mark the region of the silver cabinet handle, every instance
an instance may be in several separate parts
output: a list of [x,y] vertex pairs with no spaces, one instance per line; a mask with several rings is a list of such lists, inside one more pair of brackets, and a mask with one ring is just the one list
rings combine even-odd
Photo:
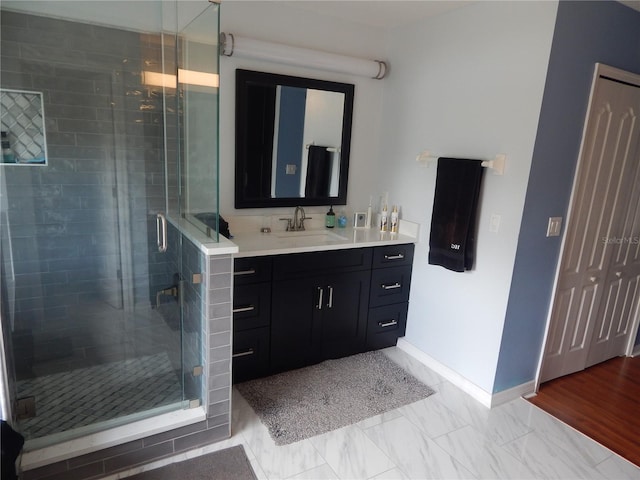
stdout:
[[384,255],[384,258],[387,260],[393,260],[404,259],[404,254],[400,253],[399,253],[395,255]]
[[399,323],[394,319],[390,320],[392,321],[386,322],[378,322],[378,326],[383,328],[397,325]]
[[388,290],[394,289],[401,288],[402,285],[399,283],[397,282],[391,285],[381,284],[381,288]]
[[333,287],[331,286],[326,287],[329,289],[329,295],[328,308],[332,308],[333,306]]
[[235,270],[234,275],[238,276],[241,275],[249,275],[257,273],[255,272],[257,271],[253,268],[250,269],[242,271],[236,271]]
[[255,353],[253,349],[254,348],[250,348],[246,351],[242,352],[233,354],[232,357],[232,358],[236,358],[241,357],[252,355]]
[[319,294],[318,302],[316,306],[317,309],[320,310],[322,309],[323,297],[323,292],[324,292],[323,288],[319,287],[317,287]]
[[158,251],[162,253],[167,251],[167,224],[166,217],[162,213],[158,213],[156,218],[157,228],[157,239]]
[[255,306],[251,305],[247,305],[249,306],[245,306],[234,308],[232,309],[232,313],[236,313],[247,312],[255,310]]

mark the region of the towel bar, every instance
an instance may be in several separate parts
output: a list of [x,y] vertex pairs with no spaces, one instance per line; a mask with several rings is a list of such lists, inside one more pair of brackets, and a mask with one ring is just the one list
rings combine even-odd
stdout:
[[[483,160],[481,166],[493,170],[495,175],[503,175],[505,167],[506,159],[506,154],[498,154],[491,160]],[[426,165],[431,161],[437,160],[441,155],[437,156],[432,154],[429,150],[424,150],[418,154],[416,158],[416,162]]]

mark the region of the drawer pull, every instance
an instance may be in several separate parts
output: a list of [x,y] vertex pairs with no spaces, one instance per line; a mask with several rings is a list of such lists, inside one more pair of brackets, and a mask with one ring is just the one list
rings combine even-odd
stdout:
[[394,289],[401,288],[402,285],[399,283],[397,282],[391,285],[381,284],[381,288],[385,290],[389,290]]
[[391,320],[387,322],[378,322],[378,326],[382,328],[393,326],[397,325],[399,323],[394,319]]
[[242,271],[235,271],[234,274],[235,276],[246,275],[251,275],[256,273],[256,270],[253,268],[250,269]]
[[397,260],[404,259],[404,254],[400,253],[399,253],[395,255],[384,255],[384,258],[387,260]]
[[249,306],[245,306],[234,308],[232,309],[232,313],[236,313],[247,312],[255,310],[255,306],[253,305],[247,305]]
[[252,355],[255,353],[253,349],[254,348],[250,348],[246,351],[242,352],[233,354],[232,357],[232,358],[236,358],[241,357]]

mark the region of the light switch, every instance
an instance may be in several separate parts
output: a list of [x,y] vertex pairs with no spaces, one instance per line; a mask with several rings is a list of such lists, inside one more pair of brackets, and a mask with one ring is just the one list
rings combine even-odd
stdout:
[[490,232],[497,233],[499,230],[501,219],[501,215],[496,214],[492,214],[490,220],[489,230]]
[[287,164],[285,168],[285,174],[288,175],[295,175],[296,173],[296,167],[298,167],[294,164]]
[[549,217],[547,232],[546,236],[549,237],[555,236],[559,236],[560,234],[562,223],[562,217]]

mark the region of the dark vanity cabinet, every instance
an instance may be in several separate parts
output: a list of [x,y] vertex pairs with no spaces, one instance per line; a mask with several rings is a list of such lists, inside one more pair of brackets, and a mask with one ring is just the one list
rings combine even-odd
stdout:
[[269,357],[271,306],[271,257],[252,257],[235,259],[234,266],[233,323],[233,350],[232,354],[234,383],[262,376],[268,374]]
[[233,380],[237,382],[310,365],[328,359],[337,358],[394,345],[405,330],[413,253],[413,244],[398,245],[235,259],[234,304]]
[[374,248],[374,253],[371,278],[371,287],[366,342],[366,350],[372,350],[396,345],[398,337],[404,336],[406,326],[414,247],[412,243]]
[[343,357],[363,351],[366,337],[371,259],[371,248],[286,255],[274,258],[273,299],[271,326],[271,369],[275,372],[297,368],[327,359]]

